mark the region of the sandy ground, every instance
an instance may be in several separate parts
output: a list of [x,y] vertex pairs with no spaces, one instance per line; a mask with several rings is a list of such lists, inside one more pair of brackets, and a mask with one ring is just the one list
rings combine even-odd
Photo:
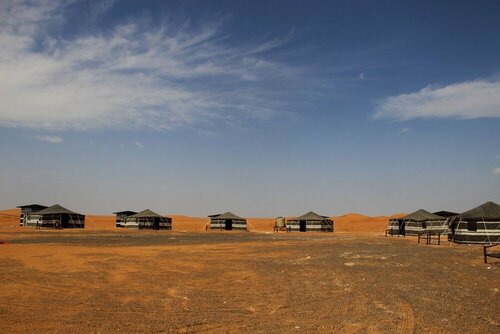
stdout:
[[8,242],[0,245],[0,327],[4,333],[138,333],[425,333],[500,333],[499,264],[482,264],[481,247],[445,244],[438,246],[417,245],[415,238],[384,237],[376,233],[282,233],[143,231],[100,229],[102,218],[95,221],[96,229],[54,231],[14,227],[5,219],[1,220],[0,240]]

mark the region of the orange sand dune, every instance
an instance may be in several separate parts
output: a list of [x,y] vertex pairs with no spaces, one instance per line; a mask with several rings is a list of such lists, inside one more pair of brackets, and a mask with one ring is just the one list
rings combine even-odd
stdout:
[[[334,227],[335,232],[356,233],[382,233],[387,228],[388,220],[394,217],[400,217],[404,215],[400,213],[389,216],[384,216],[372,217],[356,213],[349,213],[344,215],[332,217],[335,223]],[[198,232],[204,231],[206,226],[209,221],[209,217],[194,217],[182,215],[174,215],[166,214],[173,219],[173,228],[175,231]],[[86,230],[116,230],[115,223],[115,215],[86,215]],[[19,221],[20,209],[0,210],[0,226],[5,232],[5,228],[17,230],[21,229],[26,230],[25,228],[19,227]],[[248,230],[252,232],[272,232],[274,224],[274,218],[247,218],[247,222]]]
[[85,220],[85,227],[86,229],[99,230],[113,230],[116,228],[115,225],[115,216],[113,215],[86,215]]
[[353,221],[355,221],[364,220],[368,218],[372,218],[372,217],[357,213],[349,213],[342,215],[333,217],[333,218],[338,219],[347,219]]
[[250,231],[272,232],[275,224],[275,218],[247,218],[247,229]]
[[173,230],[178,231],[205,231],[205,227],[210,219],[207,217],[193,217],[181,215],[166,215],[172,218],[173,226]]
[[20,216],[20,209],[15,208],[17,209],[0,210],[0,227],[8,227],[19,226]]
[[334,228],[336,232],[366,233],[384,232],[387,227],[388,223],[388,217],[384,216],[374,217],[365,216],[360,214],[350,213],[342,216],[332,217],[334,221]]

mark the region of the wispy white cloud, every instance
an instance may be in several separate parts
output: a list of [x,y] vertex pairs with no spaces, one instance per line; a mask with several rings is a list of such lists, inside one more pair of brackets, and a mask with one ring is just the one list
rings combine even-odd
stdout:
[[410,131],[410,128],[406,127],[403,127],[405,128],[401,128],[398,132],[398,135],[401,135],[406,133]]
[[[146,128],[165,129],[211,123],[230,123],[252,118],[271,118],[283,104],[282,94],[295,82],[299,88],[299,70],[266,58],[266,53],[287,43],[291,36],[243,45],[228,44],[222,30],[222,21],[198,26],[166,22],[157,26],[144,19],[132,19],[100,33],[77,34],[71,37],[62,38],[52,32],[64,24],[64,9],[67,2],[45,1],[19,1],[0,2],[0,119],[0,126],[33,128],[54,130],[108,128]],[[108,1],[102,6],[96,7],[94,16],[99,16],[113,6],[113,1]]]
[[35,139],[41,141],[51,143],[61,143],[64,141],[62,137],[56,136],[36,136]]
[[134,143],[137,148],[137,149],[141,150],[145,147],[144,146],[143,144],[139,142],[136,142]]
[[389,97],[381,101],[374,114],[374,118],[384,118],[398,120],[407,120],[421,118],[452,118],[463,119],[486,118],[500,118],[500,80],[477,80],[473,81],[451,84],[443,87],[430,85],[417,92]]
[[493,170],[493,174],[500,174],[500,167],[498,167]]

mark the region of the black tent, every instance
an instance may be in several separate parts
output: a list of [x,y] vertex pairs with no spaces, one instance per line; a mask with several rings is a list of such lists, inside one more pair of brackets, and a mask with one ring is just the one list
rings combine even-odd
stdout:
[[247,230],[247,223],[246,219],[238,216],[230,212],[226,212],[222,214],[211,215],[209,216],[210,220],[210,229],[227,230]]
[[449,239],[458,243],[494,244],[500,244],[500,205],[490,201],[456,216],[452,217],[448,219],[449,233]]
[[426,231],[447,232],[446,218],[443,217],[423,209],[418,210],[400,218],[393,218],[389,220],[389,225],[388,229],[393,231],[391,234],[410,235],[417,235],[421,232]]
[[35,213],[40,216],[40,222],[39,227],[69,228],[84,228],[85,215],[79,214],[63,207],[58,204],[52,206]]
[[138,213],[134,211],[130,211],[126,210],[127,211],[120,211],[112,213],[116,215],[115,223],[116,227],[123,227],[123,225],[126,221],[127,218],[132,215],[136,214]]
[[42,210],[47,208],[47,206],[36,204],[31,204],[27,205],[23,205],[19,206],[16,207],[21,209],[20,220],[20,225],[23,226],[37,226],[38,221],[39,217],[36,213]]
[[159,229],[172,230],[172,219],[169,217],[165,217],[158,214],[154,212],[149,209],[147,209],[136,214],[131,215],[127,217],[124,226],[130,228],[146,229],[161,230]]
[[311,232],[315,231],[318,232],[333,232],[334,228],[334,224],[330,217],[326,216],[319,215],[311,211],[301,216],[287,220],[287,227],[290,231]]

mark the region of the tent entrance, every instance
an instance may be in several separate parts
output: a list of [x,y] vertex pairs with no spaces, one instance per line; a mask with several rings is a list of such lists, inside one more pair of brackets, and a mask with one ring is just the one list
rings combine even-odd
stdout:
[[453,240],[454,240],[457,226],[457,222],[456,221],[452,221],[454,222],[450,225],[451,233],[451,238],[448,239]]
[[69,225],[70,218],[69,215],[63,214],[60,215],[61,227],[63,228],[67,228]]
[[224,221],[225,229],[226,230],[232,230],[233,228],[233,221],[229,219],[227,219]]
[[398,222],[399,228],[399,234],[401,235],[405,235],[405,225],[406,225],[404,221],[400,221]]
[[300,222],[299,220],[299,231],[302,232],[306,232],[306,222],[305,220],[301,220]]

